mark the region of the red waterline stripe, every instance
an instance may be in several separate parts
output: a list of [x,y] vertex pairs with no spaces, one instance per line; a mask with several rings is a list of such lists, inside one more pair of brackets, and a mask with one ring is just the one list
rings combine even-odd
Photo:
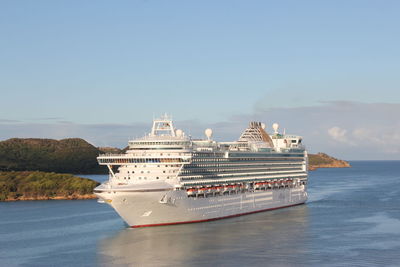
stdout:
[[136,225],[130,227],[132,228],[149,227],[158,226],[162,226],[171,225],[184,224],[195,223],[211,221],[235,217],[252,214],[262,212],[274,210],[284,208],[296,206],[304,204],[306,202],[302,202],[304,203],[301,203],[285,206],[260,210],[249,212],[231,215],[220,217],[208,219],[200,220],[186,221],[180,222],[162,223],[158,224],[154,224]]

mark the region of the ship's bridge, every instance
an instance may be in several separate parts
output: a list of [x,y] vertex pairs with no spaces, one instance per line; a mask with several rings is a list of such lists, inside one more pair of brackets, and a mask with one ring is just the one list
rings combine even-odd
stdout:
[[151,132],[145,136],[128,142],[129,147],[125,154],[105,154],[99,155],[98,160],[99,164],[104,165],[130,165],[140,163],[162,163],[166,162],[171,163],[185,163],[190,159],[193,145],[190,137],[186,136],[182,130],[176,130],[173,126],[172,120],[165,114],[162,118],[154,120]]
[[177,150],[188,149],[191,147],[192,143],[189,138],[165,136],[158,136],[155,138],[150,136],[143,138],[129,141],[128,146],[129,144],[129,150]]

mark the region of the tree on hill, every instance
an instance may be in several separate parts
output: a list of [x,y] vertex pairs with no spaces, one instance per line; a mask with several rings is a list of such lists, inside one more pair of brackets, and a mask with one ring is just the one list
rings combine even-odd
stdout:
[[77,177],[70,174],[62,174],[39,172],[30,172],[26,171],[24,172],[0,172],[0,201],[26,199],[49,199],[58,197],[65,198],[78,198],[83,195],[88,195],[93,193],[93,189],[100,183],[89,179]]
[[0,171],[42,171],[64,173],[107,173],[106,167],[98,165],[96,158],[102,152],[97,148],[82,139],[74,138],[59,140],[30,138],[30,139],[13,138],[0,142]]

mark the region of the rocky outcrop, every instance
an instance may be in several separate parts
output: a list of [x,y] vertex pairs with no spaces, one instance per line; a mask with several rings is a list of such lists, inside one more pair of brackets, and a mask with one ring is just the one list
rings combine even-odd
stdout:
[[309,170],[314,170],[318,168],[347,168],[352,166],[346,161],[334,158],[324,153],[318,153],[316,154],[309,154]]

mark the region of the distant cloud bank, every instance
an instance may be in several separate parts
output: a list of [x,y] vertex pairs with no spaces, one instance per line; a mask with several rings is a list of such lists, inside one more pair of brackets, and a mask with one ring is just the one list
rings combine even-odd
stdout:
[[[284,128],[287,133],[302,135],[305,143],[311,152],[325,152],[344,159],[400,159],[400,120],[398,116],[400,112],[400,104],[378,103],[364,103],[339,101],[335,102],[325,102],[315,106],[275,108],[269,108],[258,103],[253,113],[249,114],[237,114],[222,122],[210,123],[195,120],[177,121],[174,125],[195,138],[204,137],[204,129],[213,128],[215,140],[236,140],[247,126],[248,122],[253,120],[266,122],[268,132],[272,132],[271,123],[278,122],[282,132]],[[100,124],[78,124],[71,122],[55,121],[62,118],[50,118],[46,121],[16,121],[4,119],[0,119],[0,139],[2,140],[14,137],[28,138],[28,137],[60,139],[64,138],[77,137],[83,138],[97,146],[106,146],[125,147],[129,139],[142,136],[150,130],[151,123],[117,124],[108,123]]]

